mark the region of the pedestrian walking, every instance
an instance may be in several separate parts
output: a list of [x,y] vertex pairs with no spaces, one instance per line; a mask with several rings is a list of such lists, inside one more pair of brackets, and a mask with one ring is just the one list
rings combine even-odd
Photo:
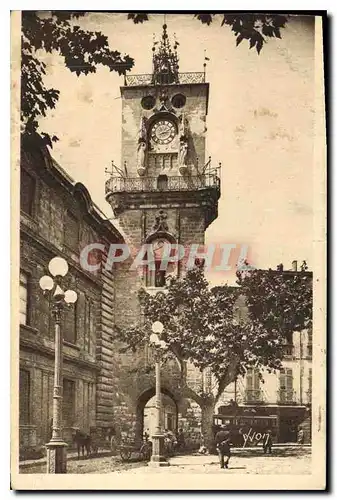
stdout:
[[231,454],[230,447],[230,432],[228,431],[226,426],[222,426],[215,436],[215,440],[216,446],[218,453],[220,465],[220,469],[226,468],[227,470]]
[[272,451],[272,438],[271,431],[269,428],[264,435],[263,438],[262,445],[264,453],[265,454],[269,453],[270,455]]
[[299,427],[297,439],[297,443],[300,444],[304,444],[304,431],[302,427]]

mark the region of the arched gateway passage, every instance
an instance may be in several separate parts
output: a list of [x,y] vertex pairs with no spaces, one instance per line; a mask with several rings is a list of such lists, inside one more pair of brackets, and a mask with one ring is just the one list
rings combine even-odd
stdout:
[[[161,416],[162,430],[166,429],[176,433],[181,427],[185,437],[185,447],[186,451],[193,451],[198,449],[203,442],[201,432],[201,409],[196,402],[179,394],[175,394],[165,387],[162,387],[161,391],[162,397],[162,411]],[[138,444],[143,440],[144,431],[147,431],[150,437],[153,435],[156,423],[156,411],[155,388],[151,387],[140,395],[138,399],[136,415],[136,437]]]
[[[156,412],[155,388],[153,387],[140,394],[142,395],[138,399],[137,409],[136,432],[136,439],[141,441],[145,430],[147,430],[151,436],[155,430]],[[169,429],[176,433],[178,424],[178,400],[171,391],[166,388],[162,387],[161,391],[162,397],[162,411],[161,415],[162,429]]]

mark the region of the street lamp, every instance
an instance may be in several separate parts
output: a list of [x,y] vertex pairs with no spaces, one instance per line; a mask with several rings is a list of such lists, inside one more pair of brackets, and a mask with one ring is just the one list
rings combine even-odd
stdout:
[[54,374],[52,436],[49,443],[46,444],[47,452],[47,473],[66,473],[67,466],[66,449],[67,445],[64,441],[62,435],[62,399],[63,387],[62,364],[62,348],[63,340],[60,326],[61,320],[61,314],[64,307],[75,303],[77,299],[77,293],[71,289],[64,292],[60,285],[63,277],[65,277],[68,271],[68,264],[62,257],[55,257],[49,262],[48,269],[53,278],[47,274],[41,277],[39,284],[45,295],[49,294],[52,299],[52,307],[51,311],[55,321],[55,357]]
[[162,322],[157,321],[152,324],[152,333],[150,336],[150,344],[154,345],[155,363],[156,393],[156,426],[154,435],[152,437],[152,453],[150,465],[158,467],[170,465],[164,454],[164,436],[162,432],[161,417],[161,385],[160,362],[163,351],[166,347],[166,342],[160,339],[160,335],[162,334],[164,328]]

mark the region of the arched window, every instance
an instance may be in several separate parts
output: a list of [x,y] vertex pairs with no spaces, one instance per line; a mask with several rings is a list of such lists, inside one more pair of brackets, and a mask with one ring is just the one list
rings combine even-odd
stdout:
[[165,286],[166,280],[166,269],[161,269],[161,266],[165,245],[170,243],[164,239],[158,239],[151,242],[154,259],[154,266],[150,267],[149,265],[146,271],[146,286],[159,288]]

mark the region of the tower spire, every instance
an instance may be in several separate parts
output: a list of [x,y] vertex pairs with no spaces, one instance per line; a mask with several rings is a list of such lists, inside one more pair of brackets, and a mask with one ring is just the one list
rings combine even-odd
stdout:
[[175,38],[173,48],[171,45],[167,31],[167,24],[163,23],[163,30],[160,42],[154,42],[152,47],[153,57],[153,80],[155,84],[166,84],[179,83],[179,61],[177,52],[177,48],[179,44]]

